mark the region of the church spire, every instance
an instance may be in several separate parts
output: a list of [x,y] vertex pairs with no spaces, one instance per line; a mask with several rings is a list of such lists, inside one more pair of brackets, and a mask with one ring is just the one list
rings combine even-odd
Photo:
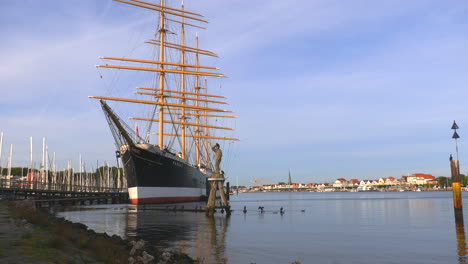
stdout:
[[288,185],[291,185],[292,184],[290,171],[289,169],[288,183]]

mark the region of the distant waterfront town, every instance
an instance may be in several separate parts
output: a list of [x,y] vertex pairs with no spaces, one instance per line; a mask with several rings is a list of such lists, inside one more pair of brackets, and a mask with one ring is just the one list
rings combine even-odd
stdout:
[[[276,184],[261,184],[261,179],[257,179],[253,181],[253,186],[231,186],[230,193],[255,192],[356,192],[379,191],[440,191],[451,190],[452,182],[450,177],[441,176],[437,177],[430,174],[420,173],[416,173],[406,176],[402,176],[398,179],[394,177],[361,180],[357,179],[346,180],[345,178],[338,178],[332,183],[297,183],[293,182],[290,174],[286,182],[280,182]],[[115,167],[101,166],[94,172],[76,172],[71,169],[60,171],[53,170],[48,172],[19,167],[10,169],[0,168],[0,186],[9,186],[11,180],[26,183],[46,182],[57,184],[69,183],[73,185],[84,186],[93,183],[93,186],[106,187],[121,189],[126,187],[126,182],[124,174],[122,170]],[[468,192],[468,177],[460,173],[462,190]],[[44,176],[46,174],[50,175],[48,177]]]
[[[330,192],[334,191],[347,192],[374,191],[428,191],[451,190],[451,181],[450,177],[441,176],[437,178],[430,174],[418,173],[414,173],[414,174],[403,176],[399,179],[393,177],[383,178],[376,180],[365,180],[338,178],[332,183],[310,183],[306,184],[300,183],[293,183],[290,175],[287,182],[281,182],[277,184],[267,184],[248,187],[239,187],[238,192]],[[462,184],[468,182],[468,177],[462,175]],[[235,192],[237,190],[233,187]]]

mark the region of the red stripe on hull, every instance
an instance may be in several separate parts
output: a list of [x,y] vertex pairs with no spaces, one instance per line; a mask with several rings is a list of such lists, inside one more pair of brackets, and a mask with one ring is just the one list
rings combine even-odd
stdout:
[[139,204],[159,204],[170,203],[191,202],[201,201],[204,199],[201,197],[152,197],[148,198],[142,198],[130,199],[131,203],[136,205]]

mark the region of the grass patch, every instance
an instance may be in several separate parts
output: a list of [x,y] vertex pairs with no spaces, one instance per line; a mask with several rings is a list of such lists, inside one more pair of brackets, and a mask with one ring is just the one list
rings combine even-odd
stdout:
[[21,237],[23,239],[28,239],[32,238],[32,233],[28,232],[26,232],[22,234]]
[[28,240],[32,245],[38,249],[38,254],[42,256],[49,256],[52,249],[64,249],[68,246],[74,247],[85,252],[99,260],[105,263],[127,263],[128,257],[128,252],[124,247],[116,245],[114,241],[110,238],[95,234],[91,237],[84,225],[75,224],[62,220],[50,217],[48,214],[29,208],[10,206],[11,213],[18,219],[25,219],[30,223],[35,225],[36,232],[43,233],[47,233],[47,236],[37,236],[30,233],[26,233],[22,235],[23,239]]
[[[85,225],[78,223],[73,223],[63,219],[50,216],[47,212],[43,212],[32,207],[28,207],[27,203],[16,203],[11,202],[7,203],[9,210],[11,216],[16,219],[18,223],[25,224],[24,218],[28,223],[33,224],[32,228],[23,233],[18,234],[19,241],[12,241],[7,245],[0,245],[0,257],[5,256],[20,256],[24,259],[38,261],[36,262],[44,261],[48,263],[74,263],[75,260],[82,263],[96,263],[94,262],[114,264],[128,263],[129,254],[131,247],[129,241],[125,241],[115,235],[111,237],[105,234],[99,234],[87,229]],[[200,263],[190,258],[189,256],[180,252],[173,252],[167,260],[167,263]],[[155,257],[155,264],[161,258],[160,252],[156,252],[154,248],[146,247],[146,251],[151,255]],[[14,253],[8,249],[17,247]]]
[[10,247],[17,247],[21,245],[21,241],[19,240],[12,240],[14,241],[10,241],[7,246]]
[[98,260],[103,261],[106,263],[113,263],[114,260],[116,264],[117,263],[126,263],[128,259],[128,254],[122,254],[122,249],[114,244],[112,241],[103,237],[96,237],[90,241],[90,247],[94,249],[93,252],[95,256]]
[[54,235],[50,237],[44,243],[46,247],[55,248],[55,249],[59,249],[63,248],[64,244],[64,241],[60,238],[55,235]]

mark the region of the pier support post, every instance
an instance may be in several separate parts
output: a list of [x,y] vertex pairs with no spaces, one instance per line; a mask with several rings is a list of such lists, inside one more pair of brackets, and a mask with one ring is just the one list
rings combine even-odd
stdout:
[[226,211],[226,215],[230,216],[231,210],[230,212],[230,207],[227,200],[224,188],[224,181],[225,181],[224,177],[212,177],[218,175],[214,172],[210,178],[208,178],[211,187],[210,192],[207,203],[206,209],[206,213],[209,217],[210,216],[214,215],[215,210],[216,196],[217,191],[219,191],[220,196],[221,200],[221,208],[225,209]]
[[224,176],[224,172],[221,170],[220,165],[222,157],[222,152],[218,143],[217,143],[211,148],[215,154],[215,160],[214,173],[209,176],[208,180],[211,188],[207,203],[206,210],[206,214],[209,216],[213,216],[215,211],[216,193],[218,190],[219,192],[222,204],[220,207],[222,210],[226,210],[226,215],[230,217],[231,211],[226,197],[226,193],[223,186],[225,180]]
[[226,184],[226,195],[228,202],[230,199],[230,184],[228,181]]

